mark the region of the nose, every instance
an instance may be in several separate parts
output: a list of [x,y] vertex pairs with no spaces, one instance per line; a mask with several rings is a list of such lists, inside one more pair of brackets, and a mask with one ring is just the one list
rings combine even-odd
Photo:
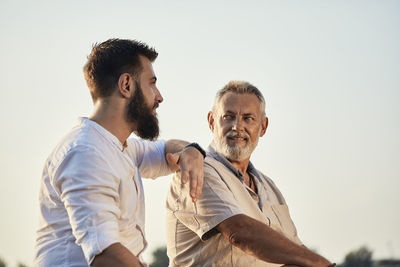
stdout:
[[239,132],[244,130],[243,123],[240,117],[238,116],[233,122],[232,126],[232,130],[238,131]]
[[161,103],[163,102],[163,98],[161,94],[158,89],[159,88],[155,88],[156,92],[155,100],[157,103]]

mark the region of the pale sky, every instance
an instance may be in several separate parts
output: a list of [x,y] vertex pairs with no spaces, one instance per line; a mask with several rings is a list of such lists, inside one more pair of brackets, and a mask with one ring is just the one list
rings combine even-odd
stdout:
[[[230,80],[246,80],[257,86],[266,98],[269,127],[252,157],[255,166],[274,180],[286,198],[300,237],[304,243],[332,261],[341,262],[346,253],[365,244],[373,250],[375,258],[400,257],[400,18],[400,1],[368,1],[177,1],[21,1],[1,0],[0,5],[0,90],[1,148],[0,161],[2,174],[0,180],[0,254],[12,267],[19,261],[31,264],[36,229],[38,225],[38,194],[43,164],[52,149],[66,132],[76,124],[78,116],[90,116],[92,104],[82,73],[82,68],[93,43],[115,37],[141,40],[156,48],[160,55],[154,65],[158,80],[158,85],[164,99],[158,111],[163,139],[176,138],[197,142],[206,148],[212,137],[207,124],[206,116],[212,105],[215,92]],[[171,177],[163,177],[157,180],[144,182],[146,198],[146,232],[149,245],[145,257],[150,263],[152,249],[165,244],[165,198]]]

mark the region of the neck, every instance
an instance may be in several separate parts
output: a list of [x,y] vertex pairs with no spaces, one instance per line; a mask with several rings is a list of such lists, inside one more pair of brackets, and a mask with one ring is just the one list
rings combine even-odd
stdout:
[[248,166],[250,159],[251,158],[247,158],[247,159],[239,161],[236,161],[228,159],[234,167],[235,167],[240,171],[241,171],[243,175],[246,175]]
[[125,107],[124,103],[119,102],[115,100],[111,97],[104,99],[98,99],[95,103],[94,111],[89,118],[90,120],[94,121],[118,138],[121,144],[125,144],[126,140],[132,132],[133,126],[132,124],[127,122],[125,118]]

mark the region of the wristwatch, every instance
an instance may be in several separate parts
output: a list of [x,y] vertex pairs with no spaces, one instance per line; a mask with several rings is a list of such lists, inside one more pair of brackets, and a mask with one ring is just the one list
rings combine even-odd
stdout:
[[185,145],[184,149],[189,147],[193,147],[197,149],[203,156],[204,159],[206,157],[206,153],[202,147],[201,149],[201,147],[198,143],[194,142],[192,143],[188,143],[190,144]]

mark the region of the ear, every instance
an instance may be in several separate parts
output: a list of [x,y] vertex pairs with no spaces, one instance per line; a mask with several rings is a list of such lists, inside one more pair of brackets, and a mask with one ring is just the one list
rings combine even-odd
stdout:
[[120,75],[118,82],[118,89],[123,98],[130,98],[132,95],[135,88],[134,87],[134,80],[132,76],[128,73],[124,73]]
[[263,118],[261,124],[262,128],[260,133],[260,137],[262,137],[265,133],[267,129],[268,125],[268,117],[264,117],[266,118]]
[[214,120],[212,111],[208,112],[208,113],[207,117],[210,130],[213,131],[214,129]]

